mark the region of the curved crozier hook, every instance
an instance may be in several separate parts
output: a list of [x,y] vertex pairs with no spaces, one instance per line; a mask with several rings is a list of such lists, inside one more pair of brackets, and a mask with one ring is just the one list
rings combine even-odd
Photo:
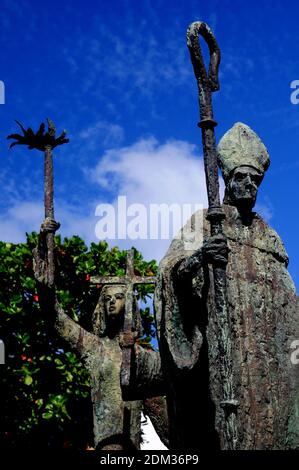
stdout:
[[[189,49],[196,79],[198,80],[199,85],[203,86],[207,81],[211,92],[219,90],[220,86],[218,76],[218,72],[221,56],[219,47],[212,31],[206,23],[198,21],[190,24],[187,31],[187,45]],[[209,48],[210,56],[209,70],[207,75],[199,41],[199,35],[201,35],[206,42]]]

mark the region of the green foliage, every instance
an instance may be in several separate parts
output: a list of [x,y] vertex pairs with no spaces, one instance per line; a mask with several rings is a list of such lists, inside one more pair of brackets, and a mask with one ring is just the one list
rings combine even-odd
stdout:
[[[38,300],[36,283],[33,272],[32,250],[37,244],[37,233],[27,234],[27,243],[16,244],[0,242],[0,338],[5,342],[6,362],[5,366],[1,366],[2,411],[3,416],[0,426],[0,447],[10,448],[17,446],[38,447],[60,447],[85,448],[87,444],[92,445],[92,415],[88,375],[81,363],[79,358],[58,335],[47,319],[42,316]],[[89,278],[93,275],[124,275],[126,267],[126,252],[115,247],[109,250],[106,242],[92,243],[89,250],[83,240],[76,236],[62,240],[56,235],[56,270],[57,296],[65,312],[87,329],[91,330],[91,316],[99,297],[101,285],[90,286]],[[146,276],[155,275],[157,269],[155,261],[145,262],[139,252],[135,251],[135,274]],[[138,341],[146,347],[150,347],[151,335],[153,334],[152,317],[148,307],[141,312],[144,319],[144,337]],[[152,285],[138,287],[138,296],[144,303],[153,291]]]

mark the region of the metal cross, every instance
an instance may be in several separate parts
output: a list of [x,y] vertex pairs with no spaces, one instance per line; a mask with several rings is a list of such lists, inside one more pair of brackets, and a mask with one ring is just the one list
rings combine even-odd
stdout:
[[157,278],[153,276],[148,277],[136,276],[134,272],[134,250],[130,248],[127,252],[126,272],[125,276],[92,276],[90,280],[90,284],[119,285],[126,285],[125,308],[123,344],[122,343],[123,350],[123,358],[121,372],[121,383],[122,387],[129,387],[130,383],[131,363],[132,349],[137,334],[135,325],[133,319],[134,286],[142,284],[155,284]]

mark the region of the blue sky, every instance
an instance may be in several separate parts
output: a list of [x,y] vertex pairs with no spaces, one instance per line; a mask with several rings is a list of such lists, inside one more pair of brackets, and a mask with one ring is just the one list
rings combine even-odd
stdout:
[[[196,126],[198,120],[197,91],[185,38],[187,26],[194,20],[205,20],[214,31],[222,52],[220,71],[221,90],[213,95],[214,113],[219,125],[216,129],[217,140],[238,120],[250,125],[260,136],[269,150],[272,163],[259,192],[258,209],[282,237],[290,257],[290,270],[298,287],[299,273],[297,238],[299,227],[297,215],[299,157],[298,152],[299,106],[291,103],[290,83],[299,78],[298,57],[299,32],[298,25],[299,4],[295,1],[240,0],[176,1],[85,0],[69,1],[1,0],[0,32],[1,54],[0,78],[5,84],[5,104],[0,106],[0,166],[0,239],[10,241],[22,241],[26,231],[37,230],[43,215],[43,154],[21,147],[9,152],[6,136],[16,130],[15,119],[35,128],[48,116],[55,120],[58,130],[67,129],[71,142],[55,151],[55,189],[56,217],[62,224],[62,235],[80,234],[87,242],[95,240],[96,206],[101,203],[114,203],[118,195],[127,195],[128,203],[175,202],[205,203],[200,130]],[[120,247],[135,245],[143,251],[146,258],[160,257],[167,246],[168,241],[149,243],[143,240],[121,240]]]

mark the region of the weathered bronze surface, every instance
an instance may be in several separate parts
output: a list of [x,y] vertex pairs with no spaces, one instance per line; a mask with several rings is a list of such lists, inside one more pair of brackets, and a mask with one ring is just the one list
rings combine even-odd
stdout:
[[[117,282],[103,287],[93,315],[93,332],[88,332],[66,314],[56,300],[52,310],[48,307],[49,297],[53,296],[53,290],[49,290],[41,275],[47,269],[38,249],[34,251],[35,261],[35,270],[36,276],[40,283],[40,299],[42,310],[49,313],[50,319],[54,316],[55,327],[61,337],[67,341],[71,348],[77,351],[81,357],[82,361],[90,376],[91,382],[91,396],[93,411],[94,445],[97,449],[108,450],[131,450],[139,448],[141,432],[140,428],[142,401],[125,402],[123,399],[120,378],[123,355],[121,345],[121,339],[123,332],[126,302],[126,286]],[[131,314],[137,319],[137,302],[131,306]],[[51,226],[51,222],[44,221],[44,230],[41,234],[41,238],[45,236],[47,224]],[[106,283],[110,279],[105,279]]]
[[153,277],[146,277],[136,276],[134,272],[134,250],[130,249],[127,253],[127,260],[126,275],[122,277],[108,277],[92,276],[90,282],[93,284],[102,284],[107,285],[122,284],[126,286],[126,301],[124,325],[121,342],[123,353],[123,358],[121,370],[121,383],[124,395],[126,394],[126,390],[130,385],[130,376],[132,367],[134,367],[131,362],[132,351],[134,347],[135,340],[140,333],[140,327],[137,326],[140,319],[133,315],[134,295],[134,287],[141,284],[155,284],[157,278]]
[[[113,450],[117,444],[119,449],[127,450],[138,449],[140,444],[140,434],[141,402],[123,402],[120,381],[120,374],[122,359],[122,351],[120,345],[120,336],[121,331],[110,327],[107,311],[103,311],[103,295],[119,293],[123,293],[123,286],[115,285],[111,293],[107,288],[99,298],[94,317],[94,328],[97,328],[98,316],[106,315],[106,327],[104,332],[100,335],[86,331],[81,326],[74,322],[61,310],[60,306],[56,304],[57,319],[55,326],[60,335],[79,353],[85,366],[91,377],[91,397],[93,408],[94,436],[94,445],[99,449],[109,450],[111,445]],[[109,330],[109,336],[105,331]]]
[[236,415],[236,440],[234,445],[236,449],[299,449],[299,379],[298,366],[291,362],[291,343],[299,338],[299,304],[294,284],[287,270],[288,258],[283,243],[275,231],[253,210],[259,186],[269,163],[267,151],[255,133],[244,124],[238,123],[221,140],[218,149],[226,185],[225,199],[222,208],[225,213],[223,227],[225,238],[211,236],[209,226],[204,213],[203,244],[198,243],[192,252],[186,249],[185,239],[190,239],[195,229],[195,214],[182,231],[182,238],[174,239],[160,266],[155,301],[162,365],[166,383],[170,427],[170,449],[231,449],[223,421],[225,417],[219,405],[223,398],[223,379],[221,367],[224,351],[219,348],[218,309],[216,302],[212,264],[216,260],[226,262],[227,288],[227,304],[231,343],[231,359],[232,383],[238,405]]

